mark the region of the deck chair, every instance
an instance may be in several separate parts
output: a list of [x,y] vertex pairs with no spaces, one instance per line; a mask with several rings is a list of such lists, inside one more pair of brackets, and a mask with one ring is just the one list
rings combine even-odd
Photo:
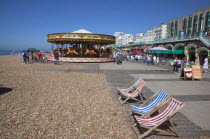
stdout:
[[[143,128],[148,129],[148,130],[138,137],[141,138],[142,138],[146,136],[153,131],[164,134],[164,135],[168,135],[179,136],[178,130],[176,128],[174,124],[170,118],[176,114],[180,109],[184,107],[185,104],[179,101],[174,98],[170,98],[170,101],[168,105],[162,112],[155,116],[146,118],[144,117],[134,116],[139,126]],[[159,128],[161,124],[162,126],[163,124],[167,125],[167,126],[170,130],[171,131],[167,131]],[[135,126],[134,129],[136,129]]]
[[138,87],[139,84],[142,79],[143,78],[138,78],[136,79],[135,79],[129,83],[125,86],[121,88],[118,88],[117,86],[118,94],[121,90],[122,91],[126,93],[129,92],[133,89]]
[[[142,102],[144,100],[142,95],[143,89],[146,84],[147,83],[143,80],[140,80],[139,84],[136,88],[135,86],[132,92],[126,91],[125,92],[120,90],[119,89],[120,95],[120,97],[118,98],[122,104],[123,104],[130,99],[131,99]],[[122,98],[125,97],[125,99],[123,102]],[[138,100],[137,97],[140,97]]]
[[165,93],[162,91],[160,91],[156,93],[144,102],[141,106],[136,106],[132,105],[131,104],[132,112],[136,112],[142,116],[140,117],[147,117],[149,116],[156,111],[162,106],[168,102],[170,97]]

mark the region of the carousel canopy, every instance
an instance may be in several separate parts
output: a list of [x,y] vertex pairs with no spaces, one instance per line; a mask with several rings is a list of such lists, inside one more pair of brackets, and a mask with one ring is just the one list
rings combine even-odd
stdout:
[[114,44],[115,42],[115,37],[110,35],[100,34],[95,34],[88,31],[84,29],[82,29],[69,33],[58,33],[48,34],[47,37],[47,41],[51,43],[58,44],[83,44],[100,45],[105,45]]
[[84,29],[79,29],[81,30],[74,31],[71,33],[88,33],[92,34],[92,32],[90,32]]

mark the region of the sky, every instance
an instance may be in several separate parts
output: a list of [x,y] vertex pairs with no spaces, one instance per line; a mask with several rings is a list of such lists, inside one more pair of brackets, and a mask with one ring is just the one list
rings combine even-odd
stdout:
[[119,32],[130,33],[134,35],[140,32],[145,33],[156,26],[169,21],[175,19],[192,14],[198,9],[201,8],[207,9],[210,4],[210,0],[0,0],[0,51],[5,49],[24,50],[22,49],[34,48],[46,50],[51,50],[51,44],[47,42],[47,34],[56,33],[69,33],[80,29],[84,29],[97,34],[101,34],[114,35],[115,32]]

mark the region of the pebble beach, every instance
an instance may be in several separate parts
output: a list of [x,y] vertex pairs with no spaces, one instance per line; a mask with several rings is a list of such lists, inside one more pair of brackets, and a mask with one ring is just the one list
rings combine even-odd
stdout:
[[59,65],[54,65],[52,62],[24,64],[21,56],[0,56],[0,138],[74,138],[122,138],[135,138],[135,135],[131,128],[131,126],[125,116],[126,114],[124,110],[112,100],[111,95],[112,92],[109,91],[109,87],[106,81],[105,75],[97,73],[61,72],[72,69],[77,70],[84,69],[84,65],[77,63],[62,63]]

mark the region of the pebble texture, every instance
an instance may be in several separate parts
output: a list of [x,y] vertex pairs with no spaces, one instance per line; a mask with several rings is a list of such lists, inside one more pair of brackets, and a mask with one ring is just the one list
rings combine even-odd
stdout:
[[[114,102],[108,88],[106,78],[104,74],[96,73],[64,72],[71,70],[80,70],[84,69],[83,64],[73,63],[61,63],[61,65],[55,65],[52,63],[39,63],[23,64],[22,57],[20,56],[0,56],[0,138],[74,138],[111,138],[115,139],[120,138],[136,138],[135,134],[131,129],[131,125],[127,118],[123,107]],[[62,72],[55,72],[59,70]]]

